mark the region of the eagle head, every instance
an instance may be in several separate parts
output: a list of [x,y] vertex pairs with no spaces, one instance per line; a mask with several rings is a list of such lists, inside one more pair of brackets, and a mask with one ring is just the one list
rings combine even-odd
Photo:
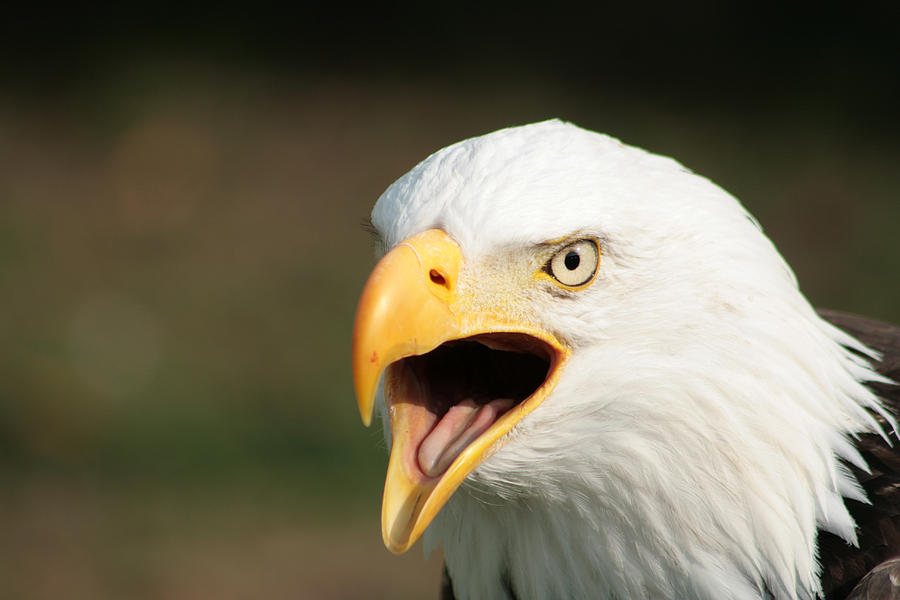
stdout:
[[429,547],[441,544],[458,598],[488,598],[813,598],[819,593],[816,535],[820,527],[855,542],[854,524],[843,498],[865,499],[845,463],[866,467],[850,440],[860,432],[881,431],[870,411],[885,412],[863,382],[879,379],[865,359],[868,349],[819,318],[799,290],[792,272],[756,222],[732,195],[673,161],[564,122],[551,121],[503,130],[454,144],[428,157],[386,189],[371,214],[383,254],[362,292],[354,331],[353,368],[361,417],[368,424],[377,406],[392,450],[383,494],[383,541],[393,552],[405,552],[424,532]]

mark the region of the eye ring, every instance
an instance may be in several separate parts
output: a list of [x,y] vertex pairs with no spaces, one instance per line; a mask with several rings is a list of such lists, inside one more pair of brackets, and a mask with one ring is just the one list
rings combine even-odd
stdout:
[[599,266],[600,251],[596,239],[580,239],[564,247],[555,253],[545,265],[545,270],[557,283],[569,289],[582,289],[591,283],[595,277]]

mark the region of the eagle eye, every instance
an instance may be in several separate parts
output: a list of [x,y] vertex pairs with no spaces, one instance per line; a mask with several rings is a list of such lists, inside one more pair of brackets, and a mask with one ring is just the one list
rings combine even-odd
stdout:
[[558,282],[567,288],[580,288],[589,284],[593,279],[597,271],[600,253],[596,240],[592,239],[581,239],[570,244],[557,251],[546,265],[545,270]]

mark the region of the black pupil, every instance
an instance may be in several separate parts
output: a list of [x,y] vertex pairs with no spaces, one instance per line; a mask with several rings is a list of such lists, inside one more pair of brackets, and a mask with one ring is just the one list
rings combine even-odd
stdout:
[[573,250],[568,252],[564,259],[564,263],[567,269],[571,271],[575,270],[579,266],[580,262],[580,255],[575,251]]

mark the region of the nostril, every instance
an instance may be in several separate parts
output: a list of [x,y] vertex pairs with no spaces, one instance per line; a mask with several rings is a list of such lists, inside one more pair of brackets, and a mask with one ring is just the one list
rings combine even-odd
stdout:
[[435,284],[442,286],[449,287],[448,283],[446,279],[439,271],[435,269],[431,269],[429,273],[430,280]]

